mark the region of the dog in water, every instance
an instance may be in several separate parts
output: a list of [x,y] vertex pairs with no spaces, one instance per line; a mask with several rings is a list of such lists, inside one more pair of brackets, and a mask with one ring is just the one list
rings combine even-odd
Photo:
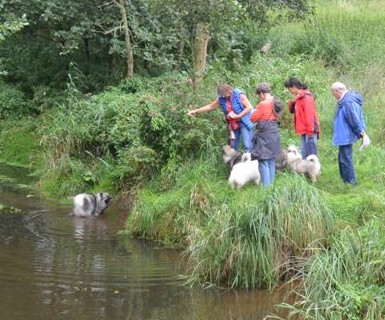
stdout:
[[257,185],[260,181],[260,175],[258,165],[258,160],[251,160],[251,153],[243,153],[236,151],[228,145],[226,145],[222,148],[223,158],[224,160],[231,170],[229,179],[228,181],[232,188],[240,188],[249,182],[253,182]]
[[88,217],[97,216],[101,215],[106,208],[111,204],[112,198],[108,193],[104,192],[98,193],[83,193],[76,195],[73,199],[73,208],[72,215],[79,217]]
[[292,145],[288,147],[287,160],[287,166],[290,171],[297,173],[301,173],[305,174],[309,177],[312,182],[316,182],[317,178],[321,172],[321,165],[317,156],[313,154],[306,157],[306,159],[302,159],[301,154],[295,146]]

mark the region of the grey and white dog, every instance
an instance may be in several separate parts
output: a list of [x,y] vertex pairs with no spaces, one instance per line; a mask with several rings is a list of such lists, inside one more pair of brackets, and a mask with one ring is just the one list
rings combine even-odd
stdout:
[[302,159],[301,155],[296,146],[290,145],[287,150],[288,151],[287,156],[287,166],[290,171],[297,173],[301,173],[305,174],[309,177],[312,182],[316,182],[317,178],[321,175],[321,165],[317,156],[313,154],[306,157],[306,159]]
[[284,170],[287,166],[287,159],[288,149],[282,149],[280,154],[277,155],[275,159],[275,168],[277,171]]
[[108,193],[104,192],[98,193],[83,193],[76,195],[73,199],[73,208],[72,215],[79,217],[88,217],[97,216],[101,215],[106,208],[111,204],[112,198]]
[[224,145],[222,148],[222,154],[224,162],[225,162],[230,170],[232,169],[234,165],[242,161],[242,157],[243,153],[235,150],[229,145]]

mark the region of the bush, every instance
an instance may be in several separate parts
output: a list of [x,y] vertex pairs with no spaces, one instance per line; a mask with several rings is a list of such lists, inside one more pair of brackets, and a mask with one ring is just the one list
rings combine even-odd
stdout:
[[24,94],[19,90],[17,88],[6,85],[0,82],[0,120],[15,119],[20,119],[24,115],[30,114],[29,105],[26,100]]

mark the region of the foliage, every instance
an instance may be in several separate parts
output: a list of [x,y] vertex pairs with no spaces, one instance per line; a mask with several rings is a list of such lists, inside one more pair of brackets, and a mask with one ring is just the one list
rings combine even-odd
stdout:
[[1,160],[9,163],[30,166],[35,169],[41,165],[40,161],[41,159],[38,153],[38,147],[39,149],[38,141],[34,133],[36,129],[37,125],[34,119],[28,119],[24,118],[22,126],[19,121],[11,121],[3,122],[0,132],[0,144]]
[[[191,30],[176,28],[200,12],[176,10],[175,19],[169,20],[170,7],[164,5],[158,16],[152,14],[159,2],[152,2],[149,8],[144,1],[133,1],[130,21],[135,41],[136,73],[163,74],[156,78],[136,76],[117,84],[122,72],[122,57],[121,34],[88,33],[90,25],[83,25],[83,29],[69,30],[71,19],[83,24],[91,17],[109,30],[116,26],[114,8],[108,7],[102,20],[98,21],[100,6],[90,8],[91,3],[87,1],[78,4],[73,8],[90,9],[89,15],[79,17],[75,11],[63,12],[63,3],[37,1],[34,7],[28,2],[14,0],[15,8],[28,8],[34,24],[2,42],[0,49],[10,72],[6,79],[16,85],[12,88],[3,85],[0,97],[1,111],[4,115],[0,140],[2,158],[24,162],[38,168],[42,186],[50,193],[61,197],[81,191],[102,188],[107,191],[137,193],[139,198],[128,199],[135,207],[126,228],[137,236],[160,240],[186,248],[193,282],[210,282],[237,287],[275,286],[282,276],[301,275],[300,284],[307,280],[307,289],[301,292],[306,308],[316,295],[325,292],[309,285],[313,278],[323,284],[322,277],[332,268],[327,264],[335,261],[350,265],[342,259],[346,249],[350,258],[357,260],[347,245],[347,240],[337,235],[348,226],[353,230],[382,216],[385,210],[383,137],[385,124],[383,113],[384,96],[383,41],[383,12],[378,1],[324,1],[317,3],[314,19],[287,20],[271,11],[266,12],[277,22],[273,29],[257,30],[258,22],[245,17],[235,21],[236,31],[228,31],[226,26],[213,26],[208,69],[201,87],[193,87],[186,71],[165,73],[166,69],[188,68],[190,62],[182,49],[182,61],[177,60],[181,47],[190,45]],[[281,83],[290,75],[298,76],[307,83],[315,95],[323,132],[318,144],[323,173],[315,186],[310,186],[300,177],[278,173],[275,187],[268,189],[247,187],[235,193],[226,184],[226,171],[220,155],[220,147],[227,141],[220,109],[193,118],[187,117],[187,109],[205,105],[216,97],[215,87],[223,80],[244,90],[254,105],[257,101],[254,92],[257,83],[266,81],[272,84],[273,94],[285,102],[292,97]],[[337,148],[330,146],[335,102],[329,91],[330,84],[338,79],[363,93],[365,98],[365,114],[372,145],[360,153],[356,143],[354,157],[359,183],[355,188],[342,184],[337,167]],[[355,277],[341,281],[343,290],[333,291],[325,301],[338,302],[342,309],[332,309],[337,320],[346,304],[350,317],[376,315],[378,304],[369,304],[367,297],[382,297],[382,290],[376,283]],[[280,125],[283,146],[299,141],[292,129],[292,115],[285,112]],[[307,244],[324,236],[329,230],[329,207],[334,211],[336,232],[325,250]],[[323,270],[318,263],[301,266],[315,251],[323,254],[322,258],[315,256],[309,262],[320,260],[327,265]],[[271,41],[271,50],[264,54],[258,48],[266,40]],[[358,267],[379,274],[380,270],[362,263]],[[59,99],[53,86],[66,90]],[[275,206],[271,199],[286,199]],[[312,308],[295,312],[316,312]],[[116,84],[98,93],[105,85]],[[9,117],[20,118],[18,122],[11,121]],[[378,257],[374,250],[370,260]]]
[[[42,169],[43,179],[53,181],[48,185],[56,185],[57,181],[70,179],[71,189],[66,188],[62,182],[61,192],[65,194],[81,188],[89,188],[99,183],[102,176],[96,176],[87,180],[85,172],[95,172],[99,166],[105,167],[99,174],[108,174],[114,182],[115,188],[134,186],[148,180],[168,166],[168,162],[174,163],[195,154],[203,152],[201,145],[210,141],[209,137],[213,135],[212,128],[206,125],[194,129],[184,106],[192,99],[191,84],[183,77],[171,77],[154,82],[150,90],[142,87],[140,77],[125,82],[118,88],[112,88],[99,95],[91,96],[83,95],[73,87],[69,89],[67,102],[59,107],[59,111],[53,110],[45,113],[43,123],[39,130],[42,144],[45,148],[46,166]],[[73,179],[80,180],[75,184]]]
[[5,12],[4,14],[5,1],[3,0],[4,1],[0,1],[0,8],[3,14],[0,20],[0,42],[2,41],[7,37],[8,37],[22,29],[24,27],[28,25],[28,24],[25,13],[20,16],[19,14],[15,14],[10,12]]
[[[306,0],[294,1],[275,1],[269,0],[259,1],[257,6],[253,0],[231,1],[216,0],[212,1],[156,1],[140,0],[126,1],[128,30],[131,38],[131,48],[128,48],[121,25],[121,16],[115,2],[106,2],[102,0],[69,1],[51,0],[37,0],[32,2],[16,0],[1,0],[0,5],[1,10],[0,21],[10,22],[6,29],[15,32],[24,26],[24,28],[1,43],[0,54],[7,75],[5,79],[12,83],[17,83],[30,97],[35,87],[42,85],[63,89],[69,73],[74,79],[78,77],[79,83],[75,80],[77,88],[85,93],[100,91],[109,85],[119,83],[125,76],[125,67],[127,51],[132,49],[134,57],[134,72],[138,75],[159,75],[171,71],[188,70],[192,62],[191,51],[197,23],[202,22],[210,25],[210,34],[212,38],[211,55],[230,61],[244,58],[250,59],[254,50],[258,50],[264,44],[266,32],[279,16],[307,15],[311,10]],[[23,12],[22,18],[16,18]],[[3,32],[0,28],[0,40]]]

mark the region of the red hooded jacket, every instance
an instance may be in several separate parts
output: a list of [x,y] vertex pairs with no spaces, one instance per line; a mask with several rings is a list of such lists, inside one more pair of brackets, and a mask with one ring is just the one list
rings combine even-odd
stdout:
[[306,89],[302,89],[289,103],[289,112],[294,114],[294,122],[295,132],[301,135],[306,134],[311,137],[314,133],[317,133],[318,139],[320,134],[320,127],[319,118],[317,112],[314,98],[311,92]]

